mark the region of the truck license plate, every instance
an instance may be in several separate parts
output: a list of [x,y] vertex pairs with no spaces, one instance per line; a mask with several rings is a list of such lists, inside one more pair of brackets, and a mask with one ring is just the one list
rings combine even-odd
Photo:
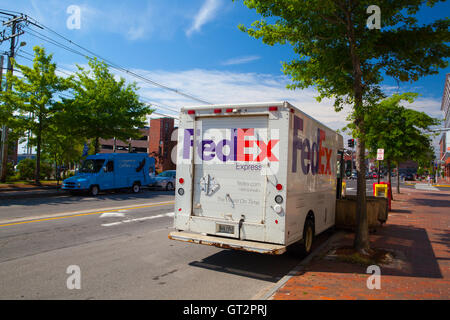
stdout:
[[232,225],[228,225],[218,224],[217,227],[217,232],[219,233],[234,234],[234,226]]

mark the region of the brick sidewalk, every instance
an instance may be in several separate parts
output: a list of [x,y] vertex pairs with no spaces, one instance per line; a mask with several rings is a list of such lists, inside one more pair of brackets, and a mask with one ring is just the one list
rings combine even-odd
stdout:
[[[276,300],[343,299],[450,299],[450,191],[442,191],[438,192],[409,189],[402,189],[403,194],[398,195],[394,193],[394,200],[387,224],[378,229],[377,233],[370,235],[371,247],[388,249],[394,252],[395,257],[394,262],[387,267],[381,265],[381,290],[369,290],[366,285],[367,280],[370,275],[366,273],[366,268],[358,265],[325,259],[325,252],[309,264],[305,269],[294,276],[271,297]],[[345,245],[352,245],[354,235],[349,233],[330,246],[337,247]]]

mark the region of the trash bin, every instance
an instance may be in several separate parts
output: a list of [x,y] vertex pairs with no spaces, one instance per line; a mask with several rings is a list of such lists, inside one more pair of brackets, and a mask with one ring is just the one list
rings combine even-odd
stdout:
[[387,182],[382,182],[378,183],[373,183],[373,195],[376,197],[383,197],[388,199],[388,211],[392,210],[391,209],[391,200],[392,196],[390,190],[390,184]]
[[380,184],[386,184],[388,189],[388,209],[390,212],[391,208],[391,203],[392,195],[391,190],[392,192],[391,188],[391,184],[388,182],[380,182]]

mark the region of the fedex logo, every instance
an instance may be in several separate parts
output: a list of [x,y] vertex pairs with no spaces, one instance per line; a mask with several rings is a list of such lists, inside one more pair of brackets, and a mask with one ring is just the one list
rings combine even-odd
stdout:
[[[298,135],[298,131],[303,131],[303,119],[294,115],[293,134],[292,172],[297,172],[298,160],[300,153],[300,164],[302,172],[307,175],[310,171],[312,175],[319,174],[332,174],[331,169],[331,163],[332,149],[325,148],[321,143],[326,140],[325,131],[318,128],[316,141],[310,141],[306,138],[302,140]],[[323,162],[324,159],[327,162]]]
[[[264,139],[259,138],[254,128],[230,128],[232,129],[211,130],[214,136],[209,139],[201,139],[200,134],[201,130],[198,130],[195,141],[196,156],[203,161],[209,161],[214,159],[218,159],[223,162],[231,161],[246,162],[261,162],[263,161],[278,162],[279,160],[274,152],[274,148],[278,143],[280,139],[271,139],[266,143]],[[183,159],[191,159],[191,150],[194,145],[194,129],[185,129],[184,131],[182,155]],[[229,138],[222,139],[222,134],[224,131],[229,132]]]

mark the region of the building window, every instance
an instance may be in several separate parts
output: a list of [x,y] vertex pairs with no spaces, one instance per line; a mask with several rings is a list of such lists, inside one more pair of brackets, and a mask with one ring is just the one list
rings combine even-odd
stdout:
[[144,148],[137,147],[133,148],[134,153],[135,152],[142,153],[147,153],[147,148]]

